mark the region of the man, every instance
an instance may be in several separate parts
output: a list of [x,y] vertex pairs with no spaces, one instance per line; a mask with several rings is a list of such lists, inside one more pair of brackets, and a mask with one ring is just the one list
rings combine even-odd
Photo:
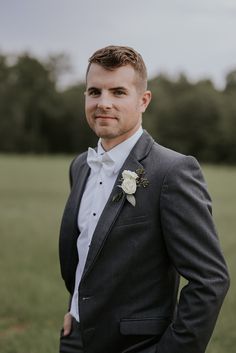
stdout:
[[[145,65],[140,54],[128,47],[110,46],[97,51],[90,59],[86,77],[85,107],[87,122],[99,138],[97,150],[91,149],[75,158],[70,167],[71,192],[63,216],[60,235],[60,258],[62,277],[71,296],[69,311],[65,316],[60,345],[60,353],[135,353],[203,353],[211,336],[221,305],[229,285],[229,277],[212,220],[210,200],[199,165],[193,157],[185,156],[158,145],[147,132],[142,130],[142,115],[151,100],[151,92],[147,90],[147,77]],[[188,282],[177,299],[180,275]]]

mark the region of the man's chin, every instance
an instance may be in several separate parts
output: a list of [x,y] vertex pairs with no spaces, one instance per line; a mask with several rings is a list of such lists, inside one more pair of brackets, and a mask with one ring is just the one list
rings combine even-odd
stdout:
[[108,130],[104,129],[98,129],[96,130],[95,128],[95,132],[98,137],[104,139],[113,139],[117,137],[117,135],[107,129]]

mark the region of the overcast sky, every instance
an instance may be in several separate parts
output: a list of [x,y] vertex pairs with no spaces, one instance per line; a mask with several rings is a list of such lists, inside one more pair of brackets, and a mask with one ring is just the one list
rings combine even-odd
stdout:
[[206,76],[212,79],[219,86],[223,86],[223,78],[228,71],[236,68],[236,0],[122,0],[116,1],[100,0],[0,0],[0,50],[4,53],[17,53],[27,50],[41,58],[49,54],[63,52],[69,54],[74,71],[73,76],[74,81],[84,78],[88,58],[96,49],[110,44],[127,45],[133,47],[141,53],[147,65],[149,77],[163,72],[173,75],[184,71],[191,79],[199,79]]

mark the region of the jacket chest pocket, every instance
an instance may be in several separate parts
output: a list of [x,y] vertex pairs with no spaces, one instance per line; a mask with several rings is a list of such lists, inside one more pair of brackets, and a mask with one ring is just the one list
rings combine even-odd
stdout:
[[141,216],[137,216],[126,218],[122,218],[118,219],[116,223],[115,222],[115,227],[119,227],[135,225],[149,222],[150,220],[150,218],[146,215],[139,215]]

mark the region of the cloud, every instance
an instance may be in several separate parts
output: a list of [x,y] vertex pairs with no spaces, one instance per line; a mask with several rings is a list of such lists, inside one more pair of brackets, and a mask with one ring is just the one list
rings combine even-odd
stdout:
[[0,16],[1,27],[0,38],[0,48],[5,51],[21,51],[27,49],[40,56],[53,52],[65,52],[71,55],[77,77],[83,77],[89,56],[98,48],[113,43],[133,46],[143,55],[151,75],[161,70],[173,73],[180,71],[185,71],[193,77],[209,74],[219,81],[225,68],[233,66],[236,50],[234,35],[236,31],[236,2],[232,0],[195,0],[191,1],[181,0],[150,0],[146,1],[136,0],[119,0],[119,2],[112,2],[105,0],[94,1],[81,0],[43,0],[39,1],[27,0],[10,0],[2,2]]

